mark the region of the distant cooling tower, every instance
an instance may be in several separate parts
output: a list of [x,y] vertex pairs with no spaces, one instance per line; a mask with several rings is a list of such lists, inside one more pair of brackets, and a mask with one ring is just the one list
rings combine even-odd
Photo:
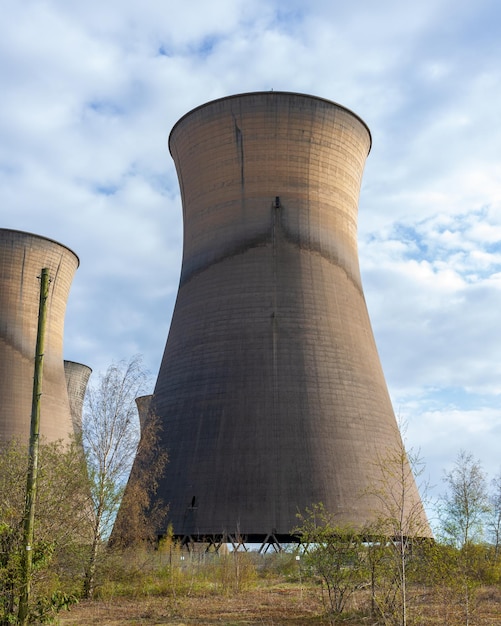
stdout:
[[141,430],[143,429],[144,425],[147,420],[150,410],[151,403],[153,396],[151,395],[144,395],[146,396],[141,396],[135,399],[140,425]]
[[[328,100],[294,93],[262,92],[227,97],[202,105],[181,118],[171,131],[169,147],[177,168],[182,197],[184,222],[184,249],[179,291],[152,404],[163,425],[162,438],[170,458],[157,495],[170,505],[169,519],[177,536],[204,539],[238,533],[249,541],[286,540],[297,523],[297,513],[319,501],[343,523],[361,525],[378,516],[379,500],[366,495],[379,484],[381,459],[401,442],[372,332],[362,288],[357,253],[357,204],[365,160],[372,144],[366,124],[352,112]],[[413,479],[409,499],[422,506]],[[421,507],[423,527],[429,528]]]
[[15,438],[28,441],[30,430],[34,367],[40,294],[40,275],[43,268],[49,268],[50,279],[43,372],[40,433],[49,441],[66,440],[74,432],[63,361],[63,335],[66,304],[72,280],[79,263],[78,257],[66,247],[52,240],[29,233],[0,228],[0,442]]
[[77,435],[81,434],[82,428],[82,418],[85,394],[90,376],[92,372],[91,368],[85,365],[76,362],[64,360],[64,369],[70,405],[70,409],[74,431]]

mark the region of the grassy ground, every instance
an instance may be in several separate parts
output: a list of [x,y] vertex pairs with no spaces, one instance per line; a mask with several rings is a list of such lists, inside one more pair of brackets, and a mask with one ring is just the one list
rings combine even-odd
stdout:
[[240,626],[252,624],[287,625],[329,624],[328,620],[321,618],[324,612],[321,598],[317,590],[306,590],[296,585],[281,585],[253,589],[233,595],[200,595],[176,598],[170,597],[153,597],[134,600],[121,598],[112,600],[84,602],[72,608],[71,612],[61,615],[61,624],[94,626],[179,625],[187,626],[198,625]]
[[[327,625],[332,623],[325,614],[320,589],[311,585],[285,584],[272,584],[251,589],[230,595],[224,594],[205,594],[198,591],[195,595],[181,597],[165,596],[146,597],[137,599],[121,598],[83,602],[73,607],[71,611],[60,616],[61,625],[110,626],[198,626],[202,625],[241,626],[256,624],[274,626]],[[459,614],[454,615],[454,607],[445,605],[438,599],[433,600],[423,592],[418,603],[414,603],[413,613],[408,622],[416,626],[446,624],[450,626],[464,624],[466,620]],[[501,626],[501,588],[484,588],[479,594],[477,606],[470,620],[470,626]],[[372,626],[376,621],[369,618],[354,618],[341,622],[349,626]]]
[[[327,613],[327,596],[320,585],[306,576],[301,562],[292,554],[260,555],[249,553],[226,555],[190,555],[180,551],[133,552],[129,553],[109,554],[105,568],[100,571],[96,600],[81,602],[58,616],[61,626],[212,626],[253,626],[321,626],[337,623],[349,626],[374,626],[384,623],[369,616],[370,594],[368,589],[356,592],[340,621],[334,623]],[[461,589],[433,588],[415,584],[408,587],[408,626],[465,625],[464,598]],[[501,626],[501,584],[472,590],[468,604],[470,612],[468,626]]]

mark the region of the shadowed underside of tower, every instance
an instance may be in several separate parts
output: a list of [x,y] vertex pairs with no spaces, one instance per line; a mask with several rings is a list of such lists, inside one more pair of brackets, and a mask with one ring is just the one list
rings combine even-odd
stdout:
[[[373,336],[361,284],[357,252],[357,211],[362,172],[372,142],[368,128],[354,113],[328,100],[294,93],[262,92],[228,97],[200,106],[181,118],[170,134],[170,149],[177,168],[183,202],[184,242],[182,270],[176,305],[152,403],[163,427],[162,438],[170,458],[157,493],[170,506],[169,519],[176,535],[198,537],[239,533],[257,540],[272,533],[285,538],[297,524],[297,513],[320,501],[343,524],[363,525],[379,516],[379,499],[366,494],[382,483],[381,460],[401,443]],[[409,500],[422,506],[413,479]]]

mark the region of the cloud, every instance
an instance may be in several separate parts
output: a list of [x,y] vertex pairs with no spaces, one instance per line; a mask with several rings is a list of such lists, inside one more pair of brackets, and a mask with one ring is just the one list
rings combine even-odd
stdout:
[[177,291],[182,249],[182,216],[177,177],[168,150],[168,134],[174,123],[192,108],[214,98],[247,91],[269,89],[305,92],[334,100],[358,113],[370,126],[374,143],[364,173],[359,216],[360,260],[367,302],[395,409],[410,418],[409,436],[420,444],[438,474],[440,462],[455,457],[456,448],[474,445],[491,469],[498,461],[493,441],[499,440],[499,414],[501,333],[498,316],[501,305],[501,126],[499,122],[501,91],[499,8],[495,0],[428,0],[410,5],[391,0],[360,0],[342,5],[326,0],[228,0],[177,2],[116,0],[69,3],[62,0],[5,0],[0,28],[0,208],[3,227],[25,230],[53,238],[73,249],[82,260],[68,302],[65,333],[65,355],[99,370],[112,361],[142,352],[151,371],[158,371]]

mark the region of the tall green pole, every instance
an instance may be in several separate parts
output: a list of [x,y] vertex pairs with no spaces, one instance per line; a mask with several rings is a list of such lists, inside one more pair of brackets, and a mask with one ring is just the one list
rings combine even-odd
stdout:
[[37,337],[35,359],[30,433],[28,469],[24,521],[24,537],[21,567],[21,586],[18,615],[19,624],[24,625],[28,623],[32,568],[32,555],[38,466],[40,419],[40,401],[42,393],[42,379],[48,294],[50,281],[49,270],[45,267],[40,274],[40,294]]

